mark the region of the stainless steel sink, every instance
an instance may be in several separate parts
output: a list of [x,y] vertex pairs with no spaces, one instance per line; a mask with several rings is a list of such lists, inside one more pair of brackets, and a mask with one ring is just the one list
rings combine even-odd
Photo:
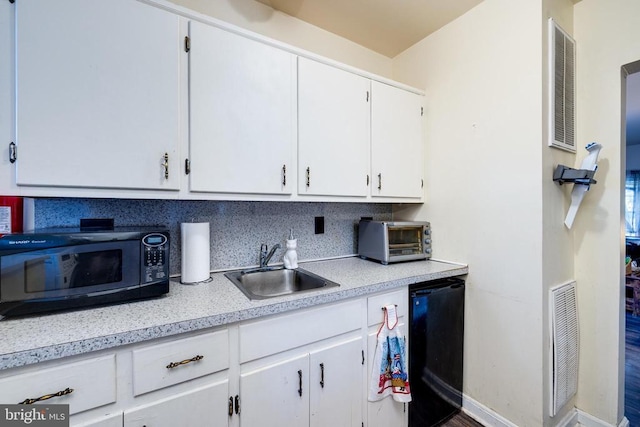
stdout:
[[307,271],[300,269],[291,270],[283,269],[269,269],[265,270],[250,270],[231,272],[225,274],[248,298],[253,300],[264,299],[296,293],[310,291],[339,286],[339,284],[328,280]]

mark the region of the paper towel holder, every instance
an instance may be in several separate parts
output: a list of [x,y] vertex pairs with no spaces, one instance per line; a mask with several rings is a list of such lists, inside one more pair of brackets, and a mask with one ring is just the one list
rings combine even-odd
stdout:
[[210,263],[210,230],[208,222],[184,222],[180,224],[181,238],[181,272],[180,283],[187,285],[196,285],[202,283],[207,283],[212,281]]
[[596,142],[590,142],[585,148],[589,154],[583,160],[580,169],[571,168],[564,165],[558,165],[554,171],[553,180],[561,185],[566,182],[574,184],[571,194],[571,204],[567,213],[564,223],[567,228],[571,229],[578,210],[586,192],[589,190],[591,185],[596,183],[594,176],[598,168],[597,163],[599,153],[603,146]]
[[553,175],[553,181],[558,182],[561,186],[565,183],[570,183],[586,185],[596,184],[598,182],[593,178],[595,174],[596,170],[580,169],[576,169],[563,165],[559,164],[556,168]]

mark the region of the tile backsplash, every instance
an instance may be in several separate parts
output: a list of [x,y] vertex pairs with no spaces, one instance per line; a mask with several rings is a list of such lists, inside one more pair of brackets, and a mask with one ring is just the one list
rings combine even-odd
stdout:
[[[393,207],[389,204],[359,203],[254,202],[200,201],[104,199],[35,199],[35,228],[78,226],[81,218],[114,218],[115,226],[160,225],[169,228],[171,235],[170,273],[179,276],[181,255],[180,240],[180,222],[209,222],[211,239],[211,270],[218,270],[257,265],[260,245],[264,242],[270,247],[276,243],[284,244],[291,227],[298,242],[298,256],[300,261],[355,254],[357,250],[356,226],[361,217],[372,217],[376,220],[391,220]],[[325,218],[325,234],[314,234],[314,219],[317,215]],[[271,262],[281,262],[285,250],[280,249]]]

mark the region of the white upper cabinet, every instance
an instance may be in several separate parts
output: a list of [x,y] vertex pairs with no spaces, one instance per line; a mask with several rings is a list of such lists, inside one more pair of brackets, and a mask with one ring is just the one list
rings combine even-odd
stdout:
[[255,193],[262,194],[291,194],[295,184],[295,159],[296,57],[289,52],[213,27],[192,21],[189,25],[191,48],[189,55],[190,75],[190,190],[198,192]]
[[180,35],[180,16],[132,0],[91,1],[81,0],[26,0],[15,3],[16,21],[17,174],[17,185],[174,190],[180,189],[179,161],[181,88],[180,58],[182,43]]
[[369,100],[370,80],[355,74],[305,58],[299,57],[298,62],[298,191],[299,195],[346,196],[367,196],[368,186],[370,133],[369,128],[370,121]]
[[423,191],[424,155],[422,135],[422,106],[423,96],[376,81],[372,81],[371,130],[371,170],[372,176],[371,195],[375,197],[423,198]]

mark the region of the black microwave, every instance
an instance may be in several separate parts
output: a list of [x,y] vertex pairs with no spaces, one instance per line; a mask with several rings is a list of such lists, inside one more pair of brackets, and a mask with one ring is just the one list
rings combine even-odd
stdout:
[[84,231],[80,229],[63,228],[57,229],[37,230],[29,233],[5,235],[0,238],[0,318],[35,313],[123,302],[166,294],[169,290],[169,231],[162,228],[119,228],[95,231]]

